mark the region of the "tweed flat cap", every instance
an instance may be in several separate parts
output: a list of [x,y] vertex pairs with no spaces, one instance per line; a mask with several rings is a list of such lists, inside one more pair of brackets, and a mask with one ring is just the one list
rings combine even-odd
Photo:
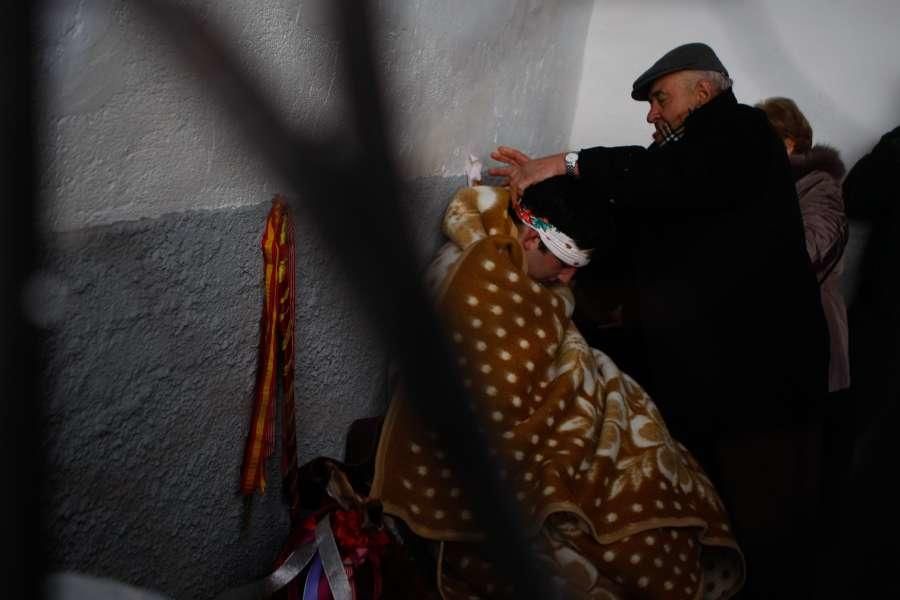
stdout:
[[634,81],[631,97],[636,100],[645,101],[649,99],[649,92],[653,82],[662,76],[671,73],[684,70],[692,70],[715,71],[721,73],[727,77],[728,73],[716,54],[708,45],[701,43],[688,43],[670,50]]

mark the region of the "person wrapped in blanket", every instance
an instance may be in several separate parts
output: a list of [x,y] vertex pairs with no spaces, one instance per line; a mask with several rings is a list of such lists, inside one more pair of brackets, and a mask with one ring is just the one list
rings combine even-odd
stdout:
[[[695,459],[669,435],[658,409],[639,384],[620,370],[602,351],[589,347],[570,319],[575,305],[570,287],[577,269],[591,261],[593,248],[603,246],[608,225],[574,178],[556,177],[527,188],[520,202],[511,206],[508,188],[480,186],[462,189],[452,198],[442,224],[448,240],[431,265],[427,277],[452,339],[467,387],[485,424],[492,449],[507,467],[500,474],[528,518],[527,533],[569,598],[729,598],[741,588],[745,566],[719,496]],[[443,599],[512,597],[511,582],[501,581],[479,549],[483,535],[472,516],[472,507],[437,436],[417,421],[398,388],[391,401],[377,453],[372,497],[381,499],[386,514],[402,520],[411,531],[434,544],[437,558],[437,584]]]

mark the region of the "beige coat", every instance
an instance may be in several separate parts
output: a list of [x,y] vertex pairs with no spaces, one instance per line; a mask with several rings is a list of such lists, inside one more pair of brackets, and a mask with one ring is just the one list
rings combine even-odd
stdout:
[[805,232],[807,250],[820,285],[821,299],[829,330],[830,342],[829,390],[833,392],[849,387],[850,383],[847,312],[841,289],[841,277],[844,269],[843,252],[848,240],[848,224],[839,183],[845,169],[836,151],[826,146],[815,146],[808,154],[791,156]]

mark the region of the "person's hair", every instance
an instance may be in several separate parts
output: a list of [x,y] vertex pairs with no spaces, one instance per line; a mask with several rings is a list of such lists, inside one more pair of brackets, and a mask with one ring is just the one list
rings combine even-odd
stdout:
[[[594,259],[603,254],[612,246],[615,233],[608,204],[605,199],[591,196],[582,181],[569,176],[556,176],[526,188],[521,199],[521,204],[535,215],[542,218],[570,237],[583,249],[594,249]],[[515,222],[519,222],[515,212],[511,210]]]
[[813,133],[809,123],[794,101],[788,98],[780,97],[773,97],[760,102],[756,106],[765,112],[773,128],[781,139],[790,138],[794,143],[794,151],[798,154],[805,154],[809,152],[812,146]]
[[713,93],[713,97],[722,92],[731,88],[733,84],[733,80],[729,77],[722,73],[717,71],[712,71],[692,70],[687,72],[691,76],[685,79],[685,85],[691,89],[700,81],[706,81],[710,83]]

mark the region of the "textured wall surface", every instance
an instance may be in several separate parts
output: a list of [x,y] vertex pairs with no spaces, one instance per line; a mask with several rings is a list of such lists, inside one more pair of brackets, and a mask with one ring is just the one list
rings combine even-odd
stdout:
[[[181,598],[208,597],[226,582],[258,575],[271,562],[287,523],[275,475],[271,493],[255,500],[250,519],[243,524],[243,505],[236,493],[243,443],[247,430],[255,366],[260,298],[258,241],[266,206],[230,213],[191,213],[58,235],[48,269],[61,287],[64,308],[48,339],[49,404],[45,426],[50,478],[46,510],[52,568],[111,576]],[[313,400],[307,394],[323,390],[307,388],[299,401]]]
[[[182,598],[202,598],[265,573],[287,531],[286,511],[281,500],[277,456],[270,461],[271,487],[264,497],[254,497],[249,513],[236,492],[251,408],[258,344],[262,270],[259,243],[269,203],[239,209],[183,213],[56,234],[47,263],[45,285],[52,298],[48,327],[46,441],[50,481],[46,509],[53,570],[70,570],[112,577]],[[368,327],[360,305],[309,223],[297,223],[297,426],[300,463],[322,454],[341,458],[347,428],[354,419],[383,412],[383,378],[387,355]],[[448,198],[464,179],[427,179],[411,184],[411,198]],[[430,210],[421,221],[416,237],[435,243],[438,213]]]
[[[256,203],[273,188],[272,175],[248,152],[199,76],[185,72],[170,44],[126,3],[103,0],[73,2],[55,0],[44,35],[44,68],[50,96],[45,132],[43,191],[51,202],[48,216],[53,229],[69,229],[190,209],[232,207]],[[417,0],[377,3],[379,61],[391,92],[392,130],[407,178],[461,175],[469,152],[485,158],[498,142],[515,144],[530,152],[554,151],[568,140],[592,0]],[[211,23],[224,30],[274,102],[298,125],[314,135],[326,135],[342,125],[347,104],[338,49],[323,0],[189,0]]]
[[[45,275],[29,299],[37,320],[47,326],[45,438],[51,489],[45,503],[50,568],[108,577],[180,598],[203,598],[267,573],[288,528],[275,460],[271,460],[271,491],[247,509],[236,491],[251,407],[258,338],[262,275],[259,242],[270,199],[275,192],[291,193],[244,145],[201,77],[184,70],[172,46],[125,2],[54,0],[44,22],[41,63],[48,98],[42,121],[42,190],[46,203],[49,246]],[[591,0],[417,0],[377,3],[381,65],[392,93],[390,119],[409,191],[408,209],[420,258],[439,244],[439,217],[453,192],[464,183],[463,170],[469,152],[484,157],[500,140],[534,152],[553,150],[568,139]],[[383,375],[388,356],[367,323],[360,304],[309,222],[298,223],[297,419],[300,463],[318,455],[341,456],[347,427],[354,419],[383,412]],[[186,0],[210,23],[224,30],[268,94],[298,127],[319,136],[344,126],[346,109],[337,46],[322,0]],[[337,181],[330,202],[342,201]]]

